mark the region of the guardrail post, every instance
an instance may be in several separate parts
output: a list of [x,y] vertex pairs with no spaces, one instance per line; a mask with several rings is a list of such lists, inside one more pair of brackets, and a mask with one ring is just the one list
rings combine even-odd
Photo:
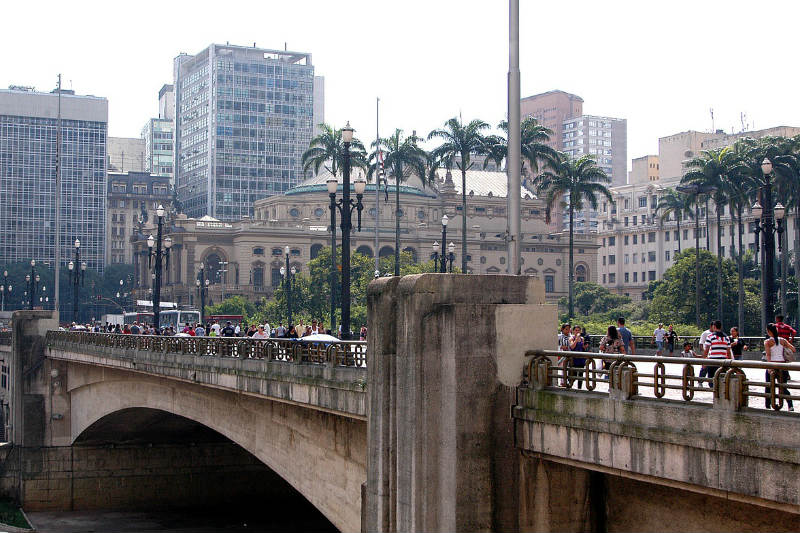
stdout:
[[635,383],[635,373],[636,369],[632,366],[614,365],[610,371],[614,373],[614,385],[609,387],[609,395],[612,399],[621,400],[629,400],[638,393],[638,389]]
[[540,358],[532,361],[532,366],[531,379],[534,390],[541,390],[551,386],[551,381],[550,370],[551,364],[548,358]]
[[718,394],[715,394],[713,401],[714,407],[730,411],[738,411],[747,406],[748,401],[748,397],[744,395],[744,382],[746,377],[740,370],[731,368],[721,375]]

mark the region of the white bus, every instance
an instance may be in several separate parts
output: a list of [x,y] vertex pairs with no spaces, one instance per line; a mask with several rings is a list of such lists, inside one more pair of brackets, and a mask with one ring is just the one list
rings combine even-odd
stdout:
[[179,333],[185,324],[189,323],[193,326],[200,322],[200,312],[197,310],[167,310],[159,312],[159,322],[161,327],[165,327],[172,326]]

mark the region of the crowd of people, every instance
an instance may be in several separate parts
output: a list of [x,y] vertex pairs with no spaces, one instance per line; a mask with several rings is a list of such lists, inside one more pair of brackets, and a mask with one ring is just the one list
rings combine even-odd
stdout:
[[[740,336],[738,327],[732,327],[726,333],[720,320],[712,320],[707,330],[700,335],[696,352],[694,342],[684,342],[679,357],[699,357],[708,360],[701,367],[699,377],[708,379],[708,387],[714,387],[711,380],[720,366],[719,362],[726,359],[741,360],[748,346]],[[795,350],[793,342],[797,332],[789,325],[785,323],[783,315],[776,315],[775,322],[768,325],[764,342],[763,361],[772,362],[793,362]],[[633,334],[625,325],[625,318],[619,317],[616,325],[609,326],[605,336],[599,341],[599,352],[609,354],[636,354],[636,344]],[[563,323],[558,336],[558,351],[591,352],[591,343],[585,329],[577,325]],[[672,325],[665,329],[662,323],[653,332],[652,339],[655,343],[657,356],[673,356],[679,338]],[[582,388],[584,369],[586,362],[586,357],[573,357],[570,369],[570,378],[576,379],[578,388]],[[777,387],[781,394],[789,396],[789,390],[786,385],[790,379],[789,371],[781,369],[776,372]],[[785,402],[789,410],[794,411],[792,398],[788,397]],[[766,382],[770,382],[770,371],[766,370]],[[766,397],[766,402],[768,409],[770,400]],[[604,365],[608,366],[609,362],[605,360]]]
[[[331,329],[326,329],[322,320],[312,320],[311,324],[304,324],[302,320],[297,324],[284,325],[281,321],[273,328],[269,323],[259,324],[233,323],[227,320],[223,326],[217,321],[192,324],[187,322],[181,329],[170,325],[157,329],[151,324],[135,322],[123,325],[107,323],[103,325],[99,323],[83,325],[72,322],[69,331],[88,331],[100,333],[107,333],[141,335],[185,336],[232,337],[249,337],[258,339],[277,338],[284,338],[297,339],[312,335],[323,334],[332,335]],[[359,332],[359,340],[366,340],[367,328],[363,325]],[[333,336],[341,338],[341,325]]]

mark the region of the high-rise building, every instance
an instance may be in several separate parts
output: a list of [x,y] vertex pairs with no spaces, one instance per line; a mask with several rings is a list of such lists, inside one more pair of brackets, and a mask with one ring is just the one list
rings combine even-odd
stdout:
[[159,118],[150,118],[141,131],[141,137],[144,144],[144,166],[143,171],[159,176],[173,178],[174,172],[174,91],[172,85],[165,84],[159,91]]
[[213,44],[194,56],[181,54],[174,61],[175,115],[175,183],[178,197],[187,216],[199,218],[208,215],[223,220],[235,220],[252,215],[255,200],[286,191],[303,179],[302,154],[309,146],[315,122],[322,121],[323,117],[314,116],[314,70],[310,54],[248,47]]
[[627,119],[584,115],[564,120],[562,131],[562,150],[575,159],[585,155],[593,155],[598,167],[602,169],[611,180],[611,185],[625,185],[627,176]]
[[557,150],[563,150],[563,126],[566,120],[581,116],[583,112],[583,98],[560,90],[554,90],[521,99],[521,114],[523,118],[529,116],[536,118],[538,122],[553,131],[548,145]]
[[109,137],[107,146],[108,162],[108,170],[114,172],[140,172],[144,171],[146,159],[145,154],[145,141],[141,138]]
[[[51,263],[55,260],[55,215],[58,94],[37,92],[30,88],[0,89],[0,196],[3,200],[3,207],[0,211],[0,263],[36,260]],[[90,268],[102,271],[104,266],[107,167],[106,154],[108,115],[108,102],[105,98],[75,95],[73,91],[61,91],[61,225],[59,233],[62,261],[66,262],[72,251],[72,243],[77,237],[81,242],[81,255]]]

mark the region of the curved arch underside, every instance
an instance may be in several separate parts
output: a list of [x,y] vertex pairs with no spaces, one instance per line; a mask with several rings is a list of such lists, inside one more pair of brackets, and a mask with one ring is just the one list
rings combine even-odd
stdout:
[[361,485],[366,479],[366,422],[303,407],[201,386],[141,375],[125,375],[125,379],[107,379],[75,388],[70,392],[71,440],[80,443],[81,435],[98,423],[102,430],[103,419],[111,414],[137,408],[143,408],[171,413],[205,426],[236,443],[261,461],[290,484],[342,531],[360,531]]

